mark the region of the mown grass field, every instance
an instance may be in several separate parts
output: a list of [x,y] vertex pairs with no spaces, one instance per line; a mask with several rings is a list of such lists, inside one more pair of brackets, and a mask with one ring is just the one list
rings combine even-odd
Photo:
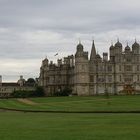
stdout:
[[[140,114],[131,114],[127,113],[119,114],[104,114],[106,113],[98,114],[95,113],[91,114],[82,113],[84,114],[70,113],[35,113],[11,112],[2,110],[0,113],[0,140],[113,140],[140,140]],[[77,111],[81,110],[85,111],[102,110],[140,110],[140,96],[111,96],[108,100],[103,96],[96,97],[61,97],[39,98],[33,98],[29,100],[38,103],[37,105],[31,105],[17,101],[16,99],[8,99],[0,100],[0,107],[4,107],[21,109],[46,110],[64,110]]]
[[17,109],[25,109],[30,110],[28,109],[35,110],[55,110],[75,111],[88,111],[107,110],[117,110],[115,111],[122,110],[140,110],[140,96],[136,95],[138,96],[110,96],[108,100],[105,96],[87,97],[79,97],[75,96],[71,97],[57,97],[39,98],[31,98],[30,100],[36,103],[38,103],[38,105],[32,105],[24,103],[17,101],[17,99],[1,99],[0,102],[0,107],[14,108]]
[[55,113],[57,114],[51,113],[27,113],[7,112],[1,112],[0,115],[0,139],[3,140],[139,140],[140,138],[140,114],[61,114]]

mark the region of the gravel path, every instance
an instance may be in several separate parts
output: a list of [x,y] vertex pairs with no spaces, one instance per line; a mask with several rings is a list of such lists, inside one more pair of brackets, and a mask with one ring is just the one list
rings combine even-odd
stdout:
[[17,99],[18,101],[29,105],[39,105],[39,103],[34,102],[28,99]]

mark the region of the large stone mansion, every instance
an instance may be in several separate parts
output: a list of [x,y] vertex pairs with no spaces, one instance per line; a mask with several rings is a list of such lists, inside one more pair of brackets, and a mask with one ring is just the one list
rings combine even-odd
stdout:
[[98,95],[107,93],[115,95],[116,94],[140,94],[140,45],[135,41],[132,47],[126,46],[123,51],[123,45],[118,40],[116,44],[110,46],[109,51],[109,57],[108,53],[104,53],[102,58],[96,51],[95,45],[93,40],[90,56],[88,59],[88,52],[85,52],[82,44],[80,42],[77,46],[75,55],[71,55],[67,57],[64,57],[64,60],[60,59],[57,60],[57,65],[50,61],[46,58],[42,61],[42,65],[40,71],[39,84],[44,87],[47,95],[50,96],[54,94],[55,92],[60,91],[67,87],[71,88],[73,94],[82,95]]

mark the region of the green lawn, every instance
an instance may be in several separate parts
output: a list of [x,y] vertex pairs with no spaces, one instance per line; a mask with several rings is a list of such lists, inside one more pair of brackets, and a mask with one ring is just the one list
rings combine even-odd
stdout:
[[[14,112],[0,111],[0,140],[113,140],[140,140],[140,114],[124,114],[126,113],[120,114],[86,114],[87,113],[81,114],[71,113],[66,114],[62,113],[30,113]],[[35,98],[29,99],[35,102],[40,104],[38,105],[30,105],[20,102],[15,99],[8,99],[0,100],[0,107],[4,107],[20,109],[51,110],[58,110],[83,111],[106,110],[140,110],[140,96],[112,96],[107,100],[104,96],[92,97],[79,97],[73,96],[75,97],[59,97],[39,98]]]
[[27,113],[7,112],[0,112],[0,139],[3,140],[113,140],[139,140],[140,138],[140,114],[65,114],[37,113]]
[[107,110],[113,110],[115,111],[120,110],[120,111],[124,110],[128,111],[129,110],[140,110],[140,96],[136,95],[138,96],[110,96],[109,99],[105,99],[107,98],[103,96],[81,97],[74,96],[72,97],[55,97],[37,98],[31,98],[32,101],[40,104],[36,105],[30,105],[23,103],[20,102],[15,99],[1,99],[0,102],[0,107],[5,107],[12,108],[21,109],[44,110],[54,110],[76,111],[88,111]]

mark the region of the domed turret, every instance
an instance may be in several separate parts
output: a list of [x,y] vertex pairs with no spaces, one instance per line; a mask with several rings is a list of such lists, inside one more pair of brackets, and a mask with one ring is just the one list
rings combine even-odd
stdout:
[[82,57],[84,52],[83,49],[84,48],[82,44],[79,42],[79,44],[77,46],[77,50],[75,56],[76,57]]
[[113,61],[114,60],[115,50],[115,46],[114,48],[113,43],[110,47],[110,60]]
[[77,51],[83,51],[83,46],[80,42],[77,46]]
[[125,50],[131,50],[129,46],[128,45],[127,43],[127,47],[126,45]]
[[132,46],[132,48],[140,47],[140,46],[135,40],[135,42]]
[[42,61],[42,65],[43,67],[48,66],[48,61],[47,57]]
[[135,42],[132,46],[132,52],[135,54],[139,54],[140,52],[140,46],[136,41],[135,39]]
[[98,53],[96,56],[97,60],[99,58],[100,60],[101,57]]
[[122,45],[119,41],[119,39],[115,45],[115,47],[122,47]]
[[101,61],[102,59],[100,55],[98,54],[96,54],[96,59],[97,61]]
[[131,51],[130,47],[128,45],[125,47],[125,51],[126,53]]
[[114,48],[113,43],[110,47],[110,50],[113,50]]
[[115,46],[114,48],[113,43],[110,47],[110,56],[114,56],[114,50]]
[[119,39],[115,45],[114,50],[114,54],[121,54],[122,52],[122,45],[119,41]]

